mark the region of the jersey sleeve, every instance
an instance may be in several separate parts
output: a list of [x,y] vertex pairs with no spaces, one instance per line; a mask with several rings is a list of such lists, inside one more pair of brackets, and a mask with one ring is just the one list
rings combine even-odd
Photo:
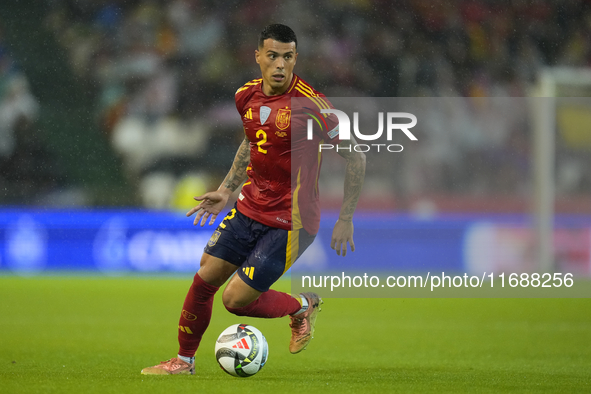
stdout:
[[[319,135],[325,142],[338,140],[339,128],[339,124],[337,116],[334,114],[324,114],[324,121],[326,124],[319,131]],[[334,109],[334,107],[324,94],[318,93],[317,99],[328,109]]]
[[239,90],[236,92],[235,97],[235,102],[236,108],[241,117],[242,116],[243,116],[245,101],[245,96],[244,91]]
[[262,79],[256,79],[248,82],[237,90],[235,94],[235,100],[236,108],[240,115],[243,116],[245,111],[245,106],[252,94],[253,88],[261,83]]

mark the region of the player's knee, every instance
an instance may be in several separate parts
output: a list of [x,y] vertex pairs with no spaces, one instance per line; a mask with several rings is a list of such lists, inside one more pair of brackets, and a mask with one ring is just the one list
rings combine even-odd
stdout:
[[227,303],[229,304],[224,303],[225,308],[231,313],[237,316],[247,316],[249,310],[250,304],[244,305],[242,304],[244,303],[236,302],[234,303]]
[[252,300],[245,300],[229,292],[223,292],[222,299],[223,303],[227,310],[231,312],[240,316],[237,312],[239,312],[238,310],[250,304]]
[[203,280],[209,284],[219,287],[223,285],[236,270],[236,266],[230,263],[215,257],[208,255],[204,253],[204,255],[201,260],[200,267],[198,274]]
[[237,316],[247,316],[247,307],[241,306],[243,307],[232,307],[228,305],[225,305],[226,309],[231,313]]

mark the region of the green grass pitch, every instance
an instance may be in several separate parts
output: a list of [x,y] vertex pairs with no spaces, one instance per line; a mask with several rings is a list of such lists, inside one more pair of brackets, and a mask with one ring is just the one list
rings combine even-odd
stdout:
[[[293,355],[288,352],[289,331],[287,318],[269,320],[235,317],[222,308],[220,295],[216,296],[213,319],[196,358],[196,376],[141,376],[139,370],[176,355],[176,329],[179,313],[192,276],[184,278],[106,277],[30,277],[0,276],[0,393],[275,393],[492,392],[591,392],[591,299],[326,299],[318,318],[315,338],[304,353]],[[269,362],[256,376],[245,379],[234,378],[225,374],[216,363],[213,350],[216,337],[226,326],[243,322],[252,324],[264,333],[270,345]],[[288,291],[290,282],[281,280],[275,288]]]

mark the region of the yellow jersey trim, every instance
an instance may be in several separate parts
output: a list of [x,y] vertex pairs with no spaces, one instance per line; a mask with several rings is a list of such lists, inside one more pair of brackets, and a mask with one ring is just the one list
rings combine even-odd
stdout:
[[295,230],[303,228],[301,220],[301,215],[300,213],[298,200],[299,198],[299,192],[301,185],[301,167],[298,172],[295,191],[294,191],[293,195],[292,218],[292,225],[293,230]]
[[242,91],[246,90],[253,86],[259,85],[262,81],[262,78],[258,79],[256,79],[248,82],[238,89],[235,94],[237,94]]

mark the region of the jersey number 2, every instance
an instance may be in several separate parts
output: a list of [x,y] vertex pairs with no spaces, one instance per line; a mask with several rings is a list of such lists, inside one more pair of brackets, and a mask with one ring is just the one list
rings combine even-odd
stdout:
[[264,153],[262,154],[267,154],[267,150],[262,148],[262,145],[266,143],[267,141],[267,136],[264,130],[258,130],[256,134],[257,139],[258,138],[262,138],[261,140],[257,142],[258,150],[258,151]]

